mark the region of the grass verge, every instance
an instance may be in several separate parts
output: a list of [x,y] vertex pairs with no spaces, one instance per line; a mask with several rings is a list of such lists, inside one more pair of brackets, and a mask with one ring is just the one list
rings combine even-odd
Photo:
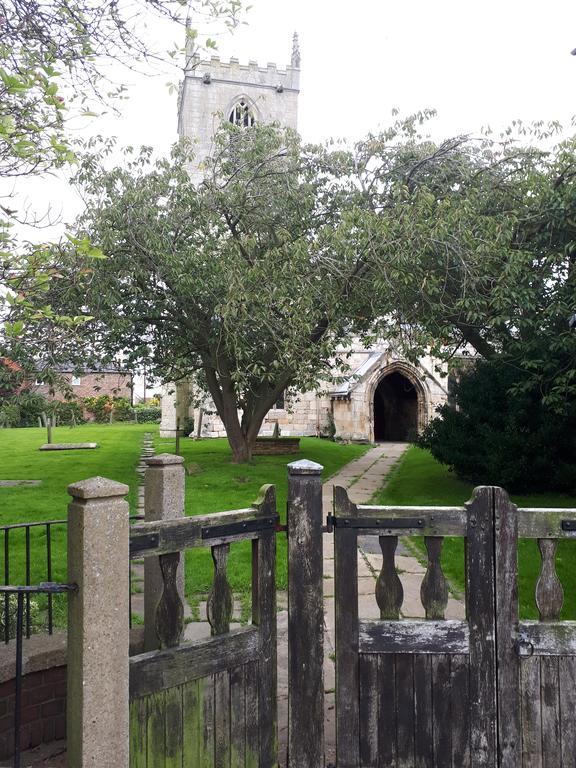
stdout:
[[[260,487],[267,483],[276,484],[278,513],[284,523],[286,515],[287,487],[287,464],[298,459],[310,459],[324,466],[323,477],[324,481],[346,464],[365,453],[371,446],[354,444],[346,445],[315,438],[301,438],[299,454],[288,456],[256,456],[250,464],[240,465],[232,464],[229,444],[224,438],[199,441],[181,440],[181,452],[192,473],[186,475],[186,515],[198,515],[246,507],[257,498]],[[210,551],[204,548],[188,551],[186,555],[186,593],[193,602],[198,594],[204,595],[211,589],[213,568]],[[232,590],[245,600],[251,584],[251,542],[240,542],[231,546],[228,568],[228,575]],[[287,588],[286,536],[280,533],[277,537],[277,587],[282,590]],[[174,451],[174,441],[156,438],[157,453]]]
[[[0,479],[37,479],[43,481],[38,487],[0,487],[0,525],[66,518],[68,501],[67,485],[98,475],[128,484],[130,489],[129,498],[131,513],[136,512],[138,476],[135,470],[141,451],[144,432],[157,432],[158,426],[149,424],[140,425],[123,423],[108,425],[86,424],[75,428],[61,427],[53,429],[53,442],[98,442],[99,448],[92,450],[58,451],[42,452],[37,449],[46,442],[46,430],[38,428],[14,429],[0,429]],[[43,527],[31,529],[31,584],[46,579],[46,533]],[[55,526],[52,533],[53,564],[52,580],[66,581],[66,526]],[[10,582],[24,584],[24,533],[13,530],[10,535]],[[0,542],[0,572],[4,575],[3,542]]]
[[[110,425],[84,425],[74,428],[60,427],[53,430],[53,442],[97,442],[100,447],[94,450],[41,452],[37,449],[46,441],[46,431],[38,428],[0,430],[0,479],[37,479],[43,482],[37,487],[0,488],[0,525],[58,519],[65,519],[69,497],[66,490],[70,483],[98,475],[129,484],[131,513],[136,512],[138,477],[135,470],[140,455],[144,432],[152,432],[157,452],[174,452],[174,440],[159,439],[157,425],[147,424],[139,425],[122,423]],[[285,521],[287,492],[287,463],[302,458],[316,461],[324,466],[324,480],[344,465],[363,454],[370,447],[363,445],[344,445],[314,438],[302,438],[300,454],[289,456],[263,456],[246,465],[232,465],[229,444],[223,439],[198,441],[181,439],[181,451],[192,474],[186,474],[186,515],[197,515],[245,507],[255,500],[262,484],[271,483],[277,486],[278,512]],[[193,603],[198,595],[205,595],[212,585],[213,567],[209,549],[189,551],[186,558],[186,591]],[[232,545],[229,563],[229,578],[233,589],[246,603],[251,581],[251,548],[248,542]],[[31,562],[30,583],[46,580],[46,533],[43,526],[32,530],[30,544]],[[11,532],[10,537],[10,583],[25,583],[25,542],[23,532]],[[66,526],[55,526],[52,535],[53,566],[52,580],[66,581]],[[285,589],[287,585],[286,560],[286,540],[283,534],[278,536],[278,588]],[[4,574],[4,547],[0,540],[0,573]]]
[[[391,475],[384,488],[375,495],[374,503],[385,505],[460,505],[471,498],[473,485],[460,479],[433,458],[430,453],[412,446],[405,454]],[[538,615],[534,596],[536,584],[540,570],[540,556],[536,541],[521,539],[518,546],[519,590],[519,605],[521,618],[537,619]],[[558,575],[564,588],[565,599],[562,614],[562,619],[576,619],[576,541],[563,540],[559,542],[556,561]],[[464,592],[464,547],[462,538],[445,537],[442,557],[442,566],[445,574],[458,591]],[[517,505],[525,507],[576,507],[576,499],[571,496],[556,493],[540,494],[512,495],[512,499]],[[423,541],[416,538],[414,543],[423,554]]]

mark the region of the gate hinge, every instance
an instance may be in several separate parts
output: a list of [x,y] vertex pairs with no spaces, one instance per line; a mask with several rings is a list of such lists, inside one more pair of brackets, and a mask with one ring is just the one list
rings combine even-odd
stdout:
[[279,520],[279,515],[259,518],[216,526],[209,526],[201,528],[201,535],[202,539],[220,538],[246,533],[251,533],[270,530],[275,530]]
[[334,528],[363,529],[403,529],[424,528],[424,520],[420,518],[363,518],[338,517],[330,514],[327,519],[327,527],[330,531]]

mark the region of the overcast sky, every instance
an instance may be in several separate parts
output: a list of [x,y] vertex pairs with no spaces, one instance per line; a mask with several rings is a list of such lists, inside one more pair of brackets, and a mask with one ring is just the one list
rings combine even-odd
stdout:
[[[429,106],[440,113],[433,132],[437,136],[479,131],[482,126],[502,127],[512,120],[560,119],[568,125],[575,111],[576,58],[569,54],[576,45],[576,3],[572,0],[485,0],[481,3],[459,0],[354,0],[252,0],[246,24],[233,34],[212,29],[222,58],[257,59],[264,67],[269,60],[284,66],[290,59],[293,30],[299,32],[302,61],[299,127],[305,139],[319,141],[333,137],[357,138],[388,123],[393,107],[406,114]],[[74,133],[117,135],[121,144],[149,144],[164,153],[176,138],[176,94],[169,94],[166,82],[180,79],[177,71],[142,76],[120,69],[114,75],[129,86],[130,99],[124,103],[121,116],[109,116],[71,124]],[[64,179],[30,180],[19,187],[32,207],[42,211],[49,201],[54,215],[62,214],[64,221],[72,221],[82,204],[68,189]],[[159,45],[168,45],[179,36],[179,30],[166,30],[155,22],[149,26]],[[41,233],[41,239],[61,231],[62,227]]]

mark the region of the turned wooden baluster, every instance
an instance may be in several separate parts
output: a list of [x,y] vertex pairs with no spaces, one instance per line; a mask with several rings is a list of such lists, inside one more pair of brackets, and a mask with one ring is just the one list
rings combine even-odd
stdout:
[[159,556],[159,564],[163,579],[163,590],[157,606],[155,621],[157,634],[161,648],[170,648],[179,645],[184,627],[184,608],[178,591],[177,578],[177,571],[180,559],[180,551]]
[[221,635],[229,632],[230,623],[232,615],[233,605],[232,591],[227,576],[227,563],[230,547],[229,543],[212,546],[212,557],[214,564],[214,577],[211,591],[207,603],[207,613],[212,635]]
[[564,598],[563,588],[556,572],[555,559],[558,539],[537,539],[542,561],[540,573],[536,586],[536,601],[541,621],[554,621],[559,620]]
[[444,619],[448,598],[448,584],[442,569],[440,560],[443,543],[443,537],[425,537],[424,541],[428,555],[427,569],[421,585],[420,595],[427,619]]
[[380,536],[379,541],[383,556],[382,569],[377,579],[375,591],[376,599],[382,619],[399,619],[404,593],[402,585],[395,568],[395,553],[398,541],[398,536]]

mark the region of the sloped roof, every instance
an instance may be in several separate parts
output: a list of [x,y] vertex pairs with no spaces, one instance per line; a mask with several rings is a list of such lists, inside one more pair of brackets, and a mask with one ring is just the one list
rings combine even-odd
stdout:
[[371,352],[363,363],[356,369],[340,384],[335,388],[329,391],[329,396],[335,398],[348,396],[360,383],[368,374],[372,372],[379,362],[385,351],[379,350]]

